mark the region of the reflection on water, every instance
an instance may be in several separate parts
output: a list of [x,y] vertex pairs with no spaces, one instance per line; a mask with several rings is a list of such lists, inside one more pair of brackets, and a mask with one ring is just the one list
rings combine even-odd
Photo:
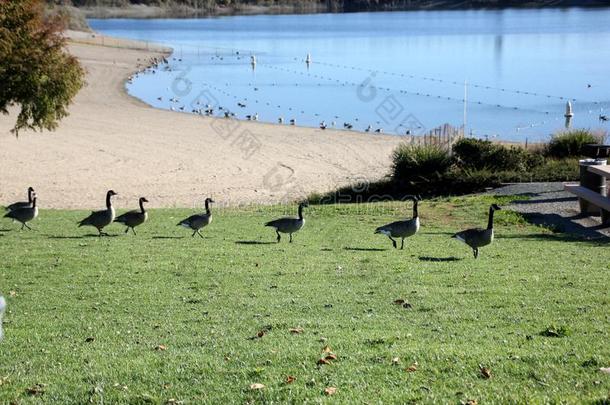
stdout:
[[[608,125],[598,119],[610,106],[610,81],[606,79],[610,56],[610,26],[610,9],[557,9],[553,10],[446,11],[228,17],[209,19],[175,20],[90,20],[92,27],[106,34],[158,42],[172,46],[175,51],[167,65],[140,75],[127,85],[129,92],[156,107],[188,112],[206,110],[209,103],[215,116],[233,115],[240,118],[288,124],[293,119],[297,125],[319,126],[398,133],[420,133],[447,122],[458,127],[466,120],[468,132],[476,136],[499,137],[512,140],[538,140],[563,127],[566,102],[572,99],[575,127],[602,128]],[[252,54],[257,58],[255,68],[251,63]],[[309,52],[312,63],[304,63]]]

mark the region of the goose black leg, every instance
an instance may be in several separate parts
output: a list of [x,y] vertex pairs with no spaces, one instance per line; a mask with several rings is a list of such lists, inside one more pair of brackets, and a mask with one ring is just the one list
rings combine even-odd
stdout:
[[21,230],[23,230],[25,225],[25,223],[22,223],[22,225],[20,229]]
[[288,235],[290,236],[289,240],[289,243],[292,243],[292,233]]
[[203,240],[204,238],[203,236],[200,232],[200,230],[197,230],[196,232]]
[[137,235],[134,228],[132,227],[131,229],[134,235]]
[[128,233],[129,229],[129,227],[126,227],[125,232],[123,233]]
[[404,238],[402,238],[401,241],[401,248],[399,249],[403,250],[404,246]]
[[476,258],[474,259],[478,258],[478,248],[474,248],[476,249],[473,249],[474,258]]
[[197,230],[195,230],[192,235],[193,238],[197,232]]
[[277,238],[277,243],[279,243],[281,239],[281,237],[280,233],[276,230]]
[[397,248],[397,244],[395,240],[390,236],[388,236],[389,238],[392,242],[394,248]]

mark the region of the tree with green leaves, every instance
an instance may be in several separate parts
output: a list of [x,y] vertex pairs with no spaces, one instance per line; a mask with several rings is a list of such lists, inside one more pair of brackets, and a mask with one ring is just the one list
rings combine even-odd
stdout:
[[67,42],[63,34],[64,21],[58,17],[45,18],[44,13],[44,3],[40,0],[0,0],[0,112],[8,115],[11,106],[19,106],[20,110],[13,131],[17,135],[21,129],[54,130],[58,125],[58,121],[68,115],[67,108],[84,83],[84,71],[76,58],[68,54],[65,48]]

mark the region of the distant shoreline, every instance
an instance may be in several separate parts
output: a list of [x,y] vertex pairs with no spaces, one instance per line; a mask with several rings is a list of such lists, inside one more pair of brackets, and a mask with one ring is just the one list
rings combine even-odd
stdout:
[[375,12],[407,11],[480,10],[524,9],[575,8],[597,8],[610,7],[610,1],[599,1],[595,0],[583,1],[566,0],[562,1],[507,1],[503,2],[495,1],[454,1],[440,0],[438,1],[417,1],[401,2],[397,5],[390,6],[381,4],[362,7],[351,5],[340,7],[326,6],[318,3],[264,6],[255,5],[217,6],[213,8],[195,8],[176,3],[167,3],[163,6],[154,6],[139,4],[132,4],[120,7],[98,6],[70,7],[87,18],[105,19],[116,18],[150,19],[157,18],[198,18],[245,15],[311,14],[330,13]]

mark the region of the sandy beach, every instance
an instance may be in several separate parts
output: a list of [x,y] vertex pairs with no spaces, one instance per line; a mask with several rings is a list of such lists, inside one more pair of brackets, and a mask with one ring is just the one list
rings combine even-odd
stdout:
[[15,114],[0,117],[0,205],[25,198],[26,187],[33,186],[37,191],[42,208],[98,208],[103,206],[105,191],[111,188],[120,193],[115,204],[120,208],[135,208],[138,196],[147,196],[151,207],[186,207],[201,206],[204,196],[211,196],[223,206],[254,203],[269,204],[295,200],[313,192],[322,192],[363,180],[377,180],[388,173],[391,151],[400,141],[399,137],[275,125],[205,117],[155,109],[126,94],[124,86],[126,78],[152,57],[161,55],[163,51],[147,44],[72,33],[69,51],[78,57],[87,72],[87,86],[81,90],[70,109],[70,116],[63,120],[55,132],[39,132],[23,131],[17,139],[10,131],[15,121]]

